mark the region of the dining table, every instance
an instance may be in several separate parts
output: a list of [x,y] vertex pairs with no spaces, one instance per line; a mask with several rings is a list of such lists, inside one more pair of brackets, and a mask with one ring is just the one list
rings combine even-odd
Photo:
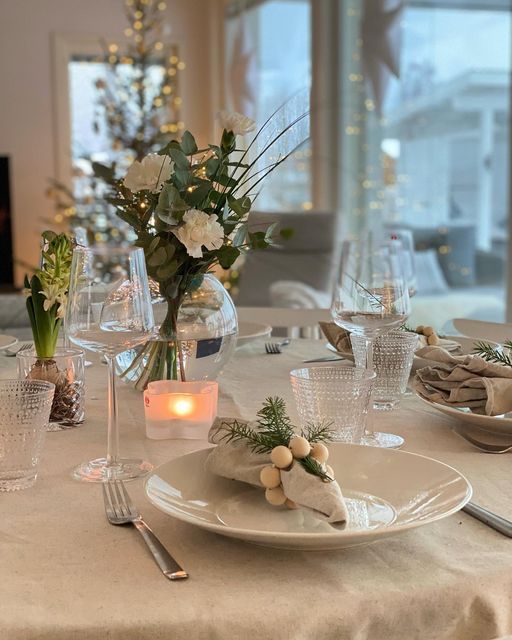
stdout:
[[[334,551],[296,551],[261,547],[212,533],[173,518],[154,508],[146,498],[142,479],[126,483],[131,496],[156,534],[190,575],[189,579],[172,582],[163,577],[133,526],[110,526],[105,516],[101,485],[74,481],[70,470],[79,463],[104,453],[106,444],[107,368],[97,359],[86,371],[86,420],[81,426],[47,434],[36,485],[27,490],[0,494],[0,640],[181,639],[352,639],[491,640],[512,634],[512,541],[461,511],[439,521],[370,544]],[[394,411],[372,413],[373,426],[401,435],[405,440],[404,450],[435,458],[458,469],[472,483],[475,501],[507,518],[512,518],[512,493],[507,490],[512,470],[510,454],[490,455],[476,449],[452,430],[455,422],[409,394]],[[268,396],[280,396],[286,400],[292,417],[296,419],[289,373],[308,359],[330,355],[323,340],[295,339],[278,354],[266,354],[263,339],[239,347],[219,378],[219,414],[252,419]],[[209,446],[205,440],[153,440],[146,438],[142,394],[123,381],[118,382],[121,455],[145,458],[156,466],[182,455]],[[16,378],[16,359],[0,355],[0,378]]]

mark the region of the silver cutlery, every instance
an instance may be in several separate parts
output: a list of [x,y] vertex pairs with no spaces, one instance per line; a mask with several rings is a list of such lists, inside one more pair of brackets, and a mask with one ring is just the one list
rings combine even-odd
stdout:
[[512,450],[512,445],[503,445],[487,443],[477,440],[467,434],[467,433],[455,428],[455,432],[464,439],[477,448],[482,451],[488,453],[497,454],[501,454],[506,453]]
[[265,343],[265,349],[267,354],[280,354],[281,352],[281,348],[290,344],[291,340],[290,339],[286,339],[279,343],[268,343],[270,342]]
[[3,351],[3,355],[7,357],[15,357],[18,352],[26,350],[31,348],[33,343],[29,342],[21,342],[23,343],[18,343],[14,345],[10,348]]
[[304,360],[301,362],[305,363],[330,362],[345,360],[344,359],[343,357],[338,357],[326,356],[328,357],[324,357],[313,359]]
[[472,502],[469,502],[461,509],[466,513],[497,531],[508,537],[512,537],[512,521],[506,519]]
[[108,521],[114,525],[132,524],[142,536],[155,561],[165,576],[171,580],[176,580],[188,578],[188,574],[176,561],[165,548],[150,528],[144,521],[140,513],[131,500],[122,481],[109,481],[102,484],[105,510]]

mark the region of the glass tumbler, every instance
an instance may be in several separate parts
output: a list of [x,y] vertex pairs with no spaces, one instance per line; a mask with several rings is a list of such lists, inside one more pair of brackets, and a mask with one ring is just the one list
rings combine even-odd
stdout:
[[[373,408],[382,411],[390,411],[398,406],[402,396],[405,392],[413,363],[414,355],[418,342],[418,337],[416,333],[400,330],[394,330],[386,334],[380,336],[374,341],[373,359],[374,367],[377,375],[373,391]],[[365,366],[366,358],[366,342],[364,336],[358,336],[352,333],[351,340],[356,367]]]
[[55,384],[55,390],[48,428],[49,431],[57,431],[82,425],[84,420],[85,386],[84,352],[80,349],[60,347],[51,358],[39,358],[33,349],[19,351],[16,355],[19,379],[44,380]]
[[293,370],[290,374],[293,392],[301,426],[305,426],[309,423],[329,423],[335,441],[351,443],[360,443],[365,430],[365,426],[372,387],[376,376],[375,372],[364,368],[340,366],[336,367],[328,366],[317,366]]
[[38,463],[48,424],[55,387],[51,382],[36,380],[0,380],[0,491],[13,491],[28,488],[34,484],[37,477]]

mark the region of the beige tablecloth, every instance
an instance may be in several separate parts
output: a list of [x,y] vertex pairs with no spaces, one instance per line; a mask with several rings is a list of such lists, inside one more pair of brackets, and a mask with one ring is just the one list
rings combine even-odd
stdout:
[[[105,453],[105,366],[97,365],[87,370],[87,420],[83,428],[48,434],[39,480],[33,489],[0,496],[0,640],[149,639],[320,639],[489,640],[512,633],[512,541],[461,513],[437,523],[371,545],[337,552],[290,552],[261,548],[205,532],[161,514],[144,499],[141,480],[130,484],[130,491],[151,526],[192,575],[188,581],[172,583],[161,576],[136,532],[130,527],[113,527],[105,520],[100,486],[75,483],[68,474],[76,463]],[[512,519],[512,496],[508,490],[512,468],[510,455],[492,456],[478,452],[450,430],[451,420],[435,412],[413,397],[407,397],[399,411],[379,417],[379,426],[405,436],[407,450],[423,453],[451,464],[467,475],[475,488],[475,501]],[[304,340],[293,343],[282,355],[264,355],[262,342],[240,348],[221,379],[220,413],[252,418],[265,396],[279,394],[292,401],[287,373],[306,357],[325,356],[324,343]],[[205,445],[197,441],[152,441],[145,438],[141,395],[120,384],[121,443],[124,455],[143,455],[156,464]],[[14,360],[0,356],[0,376],[9,378],[14,372]]]

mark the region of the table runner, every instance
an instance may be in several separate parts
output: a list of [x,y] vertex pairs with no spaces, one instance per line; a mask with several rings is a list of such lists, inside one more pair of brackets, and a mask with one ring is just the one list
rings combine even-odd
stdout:
[[[169,583],[160,574],[135,531],[128,527],[112,527],[105,519],[100,486],[79,484],[70,478],[70,469],[79,462],[105,453],[106,435],[106,368],[98,363],[87,370],[87,421],[82,428],[48,434],[39,477],[34,489],[0,496],[0,639],[5,640],[134,639],[279,638],[313,639],[431,639],[489,640],[512,633],[512,541],[461,513],[434,524],[368,546],[333,552],[297,552],[261,548],[212,534],[163,515],[144,499],[141,480],[128,485],[132,496],[157,534],[188,570],[192,578],[180,583]],[[406,397],[399,411],[378,416],[379,426],[405,436],[407,450],[432,456],[456,467],[473,483],[475,501],[512,519],[512,498],[508,489],[511,457],[481,454],[449,429],[454,423],[413,397]],[[262,341],[240,348],[220,379],[220,414],[252,418],[266,396],[280,394],[294,407],[287,373],[307,358],[326,355],[322,341],[297,340],[280,355],[265,355]],[[142,455],[156,464],[204,446],[200,441],[152,441],[145,438],[142,396],[124,384],[119,384],[122,455]],[[0,377],[15,376],[15,360],[0,356]]]

